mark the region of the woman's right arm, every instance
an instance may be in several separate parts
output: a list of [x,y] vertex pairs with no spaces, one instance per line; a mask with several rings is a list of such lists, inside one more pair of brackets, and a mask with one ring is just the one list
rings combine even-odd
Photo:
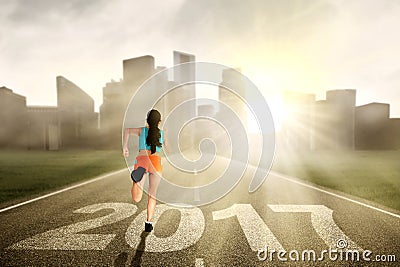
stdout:
[[141,128],[126,128],[124,129],[123,138],[123,151],[122,155],[125,157],[129,156],[129,152],[128,145],[129,136],[130,134],[134,134],[139,136],[141,132]]
[[171,152],[171,150],[169,146],[167,130],[165,128],[163,131],[163,137],[164,135],[163,142],[163,146],[164,150],[163,148],[164,152],[166,152],[168,154],[172,153]]

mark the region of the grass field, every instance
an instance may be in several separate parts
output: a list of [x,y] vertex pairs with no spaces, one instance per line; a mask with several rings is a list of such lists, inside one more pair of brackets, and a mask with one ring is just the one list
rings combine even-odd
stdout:
[[400,211],[400,151],[350,151],[344,152],[334,151],[327,152],[325,151],[291,152],[277,153],[273,169],[282,173],[297,177],[315,184],[330,188],[372,201]]
[[[313,183],[340,191],[375,202],[400,211],[400,151],[378,151],[322,152],[286,152],[277,152],[273,170],[297,177]],[[60,188],[67,185],[126,167],[119,151],[73,150],[75,151],[59,151],[55,152],[41,151],[0,151],[0,203],[15,201]]]
[[0,151],[0,203],[16,200],[60,188],[67,185],[125,167],[125,163],[119,151],[97,150],[75,150],[71,151]]

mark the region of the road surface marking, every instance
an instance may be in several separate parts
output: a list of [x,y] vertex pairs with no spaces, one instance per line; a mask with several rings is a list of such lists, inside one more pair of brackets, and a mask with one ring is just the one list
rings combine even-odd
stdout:
[[39,234],[16,243],[7,249],[25,249],[48,250],[104,250],[109,243],[113,240],[116,234],[79,234],[79,233],[106,225],[112,224],[125,219],[135,214],[137,208],[134,204],[126,203],[100,203],[81,208],[73,212],[76,213],[86,213],[91,214],[104,209],[113,209],[113,212],[107,215],[65,226]]
[[330,248],[336,248],[338,240],[344,240],[346,243],[346,249],[356,249],[362,251],[360,247],[348,237],[345,235],[334,221],[332,215],[333,211],[325,206],[321,205],[267,205],[275,212],[283,212],[294,213],[307,212],[311,213],[311,222],[313,227],[316,232],[324,241]]
[[201,258],[196,258],[195,261],[195,267],[204,267],[204,260]]
[[267,244],[271,249],[275,249],[276,251],[283,250],[282,246],[268,227],[256,211],[251,204],[235,204],[230,207],[226,209],[212,212],[213,220],[220,220],[235,216],[236,216],[243,231],[245,235],[251,249],[256,252],[266,246]]
[[14,205],[1,209],[0,208],[0,213],[9,210],[28,204],[39,200],[44,199],[57,194],[76,188],[81,186],[95,182],[114,175],[120,173],[124,171],[126,171],[126,169],[122,169],[120,170],[103,175],[75,185],[56,191],[48,194],[31,199]]
[[[93,219],[64,226],[30,237],[11,245],[8,249],[66,250],[104,250],[111,241],[115,238],[116,234],[80,234],[82,232],[118,222],[136,214],[137,208],[134,204],[126,203],[100,203],[83,207],[74,211],[74,213],[86,213],[91,214],[104,209],[113,209],[112,213]],[[155,236],[153,231],[147,235],[143,231],[147,211],[143,210],[133,221],[126,231],[125,238],[128,245],[135,249],[150,252],[168,252],[182,250],[195,244],[203,235],[205,228],[205,219],[202,211],[198,207],[180,208],[162,204],[155,207],[154,222],[155,226],[161,215],[168,210],[178,210],[181,214],[178,227],[173,235],[162,238]],[[213,220],[221,220],[236,216],[243,231],[250,247],[254,251],[259,251],[266,246],[275,251],[284,251],[282,246],[251,204],[235,204],[228,208],[212,212]],[[362,250],[348,237],[344,234],[334,221],[332,216],[333,210],[321,205],[267,205],[274,212],[310,212],[312,225],[317,233],[330,248],[335,248],[339,239],[346,244],[346,249],[355,249]]]
[[131,247],[136,249],[139,248],[147,252],[169,252],[182,250],[195,244],[201,237],[205,228],[205,220],[202,212],[198,207],[186,208],[178,208],[164,204],[156,205],[153,221],[154,227],[157,227],[157,222],[164,211],[171,210],[178,210],[181,214],[178,227],[174,234],[170,236],[162,238],[155,236],[153,231],[146,237],[143,236],[143,231],[145,223],[147,210],[143,210],[134,220],[127,230],[125,236],[126,241]]
[[400,219],[400,215],[375,207],[353,199],[331,192],[328,191],[302,182],[298,181],[293,178],[291,178],[288,176],[275,172],[271,172],[271,174],[281,179],[289,181],[318,191],[337,197],[362,206],[378,211],[386,214]]

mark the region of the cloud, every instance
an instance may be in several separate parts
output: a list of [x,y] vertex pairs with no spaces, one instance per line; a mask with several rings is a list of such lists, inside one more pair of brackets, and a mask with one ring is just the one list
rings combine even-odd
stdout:
[[157,65],[172,65],[171,50],[180,50],[195,54],[198,60],[212,61],[241,68],[245,71],[260,69],[261,76],[275,75],[277,86],[323,91],[337,87],[356,87],[362,95],[383,94],[393,96],[393,92],[398,90],[396,79],[390,79],[387,75],[399,69],[400,55],[397,50],[400,45],[400,36],[396,34],[400,26],[400,2],[385,0],[380,1],[366,0],[355,1],[327,0],[260,1],[252,0],[152,1],[132,1],[128,0],[102,1],[7,0],[0,2],[0,63],[1,83],[28,97],[28,102],[47,102],[50,96],[55,103],[55,75],[63,75],[80,86],[95,98],[97,107],[102,102],[101,88],[109,78],[121,78],[121,59],[150,54],[155,57]]
[[109,1],[103,0],[87,0],[83,1],[77,0],[64,1],[44,0],[28,1],[30,0],[15,0],[9,9],[7,19],[11,22],[18,24],[48,22],[61,17],[67,17],[71,19],[83,16],[88,16],[97,11]]
[[0,71],[2,78],[0,83],[12,88],[19,93],[27,96],[29,103],[42,104],[50,102],[55,104],[55,87],[54,80],[57,75],[64,75],[73,81],[95,98],[97,105],[101,104],[101,90],[107,80],[112,77],[118,79],[122,74],[120,67],[122,59],[141,55],[159,50],[163,44],[170,57],[171,50],[164,38],[162,29],[165,21],[174,14],[174,6],[179,5],[181,1],[171,1],[167,3],[132,1],[28,1],[19,0],[0,2]]
[[336,11],[335,6],[328,1],[309,1],[305,0],[285,1],[261,1],[251,0],[247,1],[233,0],[227,0],[217,1],[208,0],[204,1],[187,1],[181,7],[171,25],[171,31],[176,33],[184,38],[193,37],[199,35],[206,38],[213,38],[216,43],[226,38],[230,41],[242,42],[249,38],[260,37],[265,40],[275,41],[278,39],[302,38],[311,33],[317,26],[334,17]]

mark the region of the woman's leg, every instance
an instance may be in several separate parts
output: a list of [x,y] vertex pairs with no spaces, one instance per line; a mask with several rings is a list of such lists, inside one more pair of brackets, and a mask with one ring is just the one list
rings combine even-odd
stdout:
[[160,183],[161,175],[161,173],[152,173],[150,174],[149,175],[149,189],[148,196],[147,215],[147,220],[148,222],[152,222],[154,214],[156,203],[156,195],[159,183]]
[[131,190],[132,200],[136,203],[140,202],[141,198],[142,200],[143,191],[143,187],[146,176],[146,172],[144,175],[143,173],[143,178],[137,183],[133,182],[133,184]]

